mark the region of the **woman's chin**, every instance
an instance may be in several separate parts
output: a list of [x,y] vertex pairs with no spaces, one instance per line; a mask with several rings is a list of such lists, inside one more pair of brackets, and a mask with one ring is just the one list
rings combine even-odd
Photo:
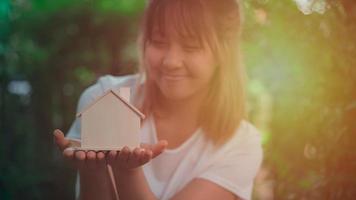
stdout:
[[163,91],[163,94],[166,99],[173,101],[179,101],[188,99],[191,95],[186,91],[172,90],[165,90],[167,91]]

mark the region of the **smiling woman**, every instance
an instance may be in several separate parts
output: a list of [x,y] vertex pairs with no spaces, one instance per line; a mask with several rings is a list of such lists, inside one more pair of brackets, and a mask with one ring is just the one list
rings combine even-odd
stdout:
[[[142,110],[147,114],[156,100],[148,94],[160,95],[160,91],[172,92],[168,88],[164,88],[164,84],[160,84],[156,76],[161,73],[184,74],[192,83],[187,90],[181,91],[181,95],[190,95],[202,92],[204,97],[204,102],[201,106],[199,120],[207,131],[207,136],[217,143],[222,143],[232,135],[238,124],[245,116],[245,74],[243,66],[241,65],[240,50],[241,15],[240,7],[235,0],[222,2],[208,1],[204,2],[198,1],[152,1],[147,10],[140,40],[144,68],[147,72],[146,94]],[[158,49],[155,44],[159,45]],[[156,84],[151,83],[153,80]]]
[[150,80],[158,87],[162,97],[174,100],[180,100],[202,95],[205,96],[216,67],[213,54],[206,44],[193,44],[198,42],[194,39],[190,45],[176,33],[177,31],[171,26],[167,26],[167,36],[162,36],[159,34],[147,42],[144,58],[145,59],[147,74]]
[[[216,0],[151,0],[146,10],[139,40],[139,45],[141,52],[141,74],[122,77],[105,76],[83,93],[79,101],[78,112],[108,90],[123,87],[130,87],[133,94],[132,103],[138,107],[147,117],[143,122],[140,132],[141,147],[130,149],[126,147],[118,151],[111,151],[106,156],[101,152],[73,151],[67,148],[70,144],[70,139],[80,139],[80,122],[76,120],[69,131],[66,139],[60,131],[55,132],[56,142],[64,152],[65,157],[75,162],[80,174],[80,194],[83,199],[109,199],[118,196],[122,199],[238,199],[250,199],[253,186],[253,182],[262,160],[262,152],[260,134],[245,118],[244,73],[239,54],[239,40],[241,19],[239,4],[234,0],[225,0],[217,2]],[[112,170],[108,173],[105,164],[109,164]],[[109,174],[112,174],[113,183],[115,187],[111,187],[111,180]]]

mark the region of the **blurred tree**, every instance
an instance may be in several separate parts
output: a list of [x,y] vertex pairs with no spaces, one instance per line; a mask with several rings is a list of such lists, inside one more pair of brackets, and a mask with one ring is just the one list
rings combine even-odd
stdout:
[[266,167],[270,169],[270,178],[273,182],[274,199],[353,199],[356,194],[356,153],[351,150],[356,147],[354,143],[355,137],[355,104],[355,83],[356,77],[355,66],[356,38],[354,33],[356,24],[355,11],[356,1],[328,1],[329,7],[323,15],[316,13],[305,15],[297,10],[294,2],[268,1],[251,1],[245,2],[247,16],[244,39],[246,60],[250,76],[255,80],[259,80],[271,94],[273,105],[272,119],[269,130],[270,134],[268,141],[265,145]]
[[[74,172],[64,167],[61,157],[52,142],[52,131],[56,128],[60,128],[66,131],[73,120],[75,115],[75,109],[79,94],[99,76],[110,73],[116,75],[133,73],[137,64],[133,58],[128,58],[126,49],[131,47],[135,41],[139,16],[144,5],[144,1],[115,1],[111,0],[95,1],[45,1],[2,1],[0,6],[1,12],[1,41],[0,45],[1,65],[1,112],[2,120],[0,146],[2,150],[0,156],[0,199],[73,199],[74,181]],[[15,93],[24,86],[19,83],[28,83],[30,90],[23,94]]]

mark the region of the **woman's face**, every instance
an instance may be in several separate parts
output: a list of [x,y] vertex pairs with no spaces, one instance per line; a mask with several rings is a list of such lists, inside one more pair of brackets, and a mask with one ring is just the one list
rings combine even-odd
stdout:
[[151,39],[147,43],[144,56],[144,60],[146,65],[146,69],[148,76],[157,86],[164,97],[171,100],[181,100],[190,98],[196,95],[202,95],[206,92],[212,79],[216,67],[216,63],[212,53],[206,42],[202,44],[200,44],[197,38],[185,36],[183,37],[176,32],[174,27],[168,25],[164,35],[160,34],[159,29],[154,29]]

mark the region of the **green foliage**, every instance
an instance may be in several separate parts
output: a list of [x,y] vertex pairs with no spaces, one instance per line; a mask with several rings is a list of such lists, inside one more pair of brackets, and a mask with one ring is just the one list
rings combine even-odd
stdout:
[[[0,8],[1,12],[0,29],[1,38],[0,47],[1,96],[0,100],[1,106],[0,165],[0,199],[73,199],[75,172],[67,168],[52,141],[52,131],[57,128],[67,131],[75,116],[75,109],[79,95],[84,89],[96,80],[98,76],[109,73],[118,75],[132,73],[136,70],[132,67],[136,60],[127,60],[120,53],[132,44],[128,41],[135,41],[138,21],[138,13],[143,7],[143,1],[124,1],[128,3],[109,1],[116,9],[104,11],[99,5],[105,1],[41,1],[1,1]],[[8,88],[17,81],[27,81],[30,86],[30,93],[20,94],[14,93]]]
[[[264,86],[262,94],[268,93],[271,98],[273,110],[268,129],[271,133],[268,141],[265,145],[265,167],[270,170],[270,179],[274,181],[274,194],[276,199],[353,199],[356,193],[356,154],[352,151],[355,147],[352,141],[355,140],[355,124],[349,120],[356,118],[354,106],[355,99],[356,72],[355,67],[356,38],[354,33],[356,29],[355,4],[348,1],[347,6],[343,4],[332,2],[330,9],[324,15],[314,14],[306,16],[297,10],[294,4],[278,1],[248,1],[246,13],[247,19],[244,38],[244,50],[250,78]],[[261,13],[266,15],[266,19],[261,21]]]
[[133,15],[137,15],[138,13],[139,12],[143,10],[145,3],[145,1],[141,0],[123,0],[119,1],[111,0],[103,0],[101,1],[96,1],[96,6],[98,9],[98,10],[106,12],[115,12],[120,13],[124,15],[132,16]]

